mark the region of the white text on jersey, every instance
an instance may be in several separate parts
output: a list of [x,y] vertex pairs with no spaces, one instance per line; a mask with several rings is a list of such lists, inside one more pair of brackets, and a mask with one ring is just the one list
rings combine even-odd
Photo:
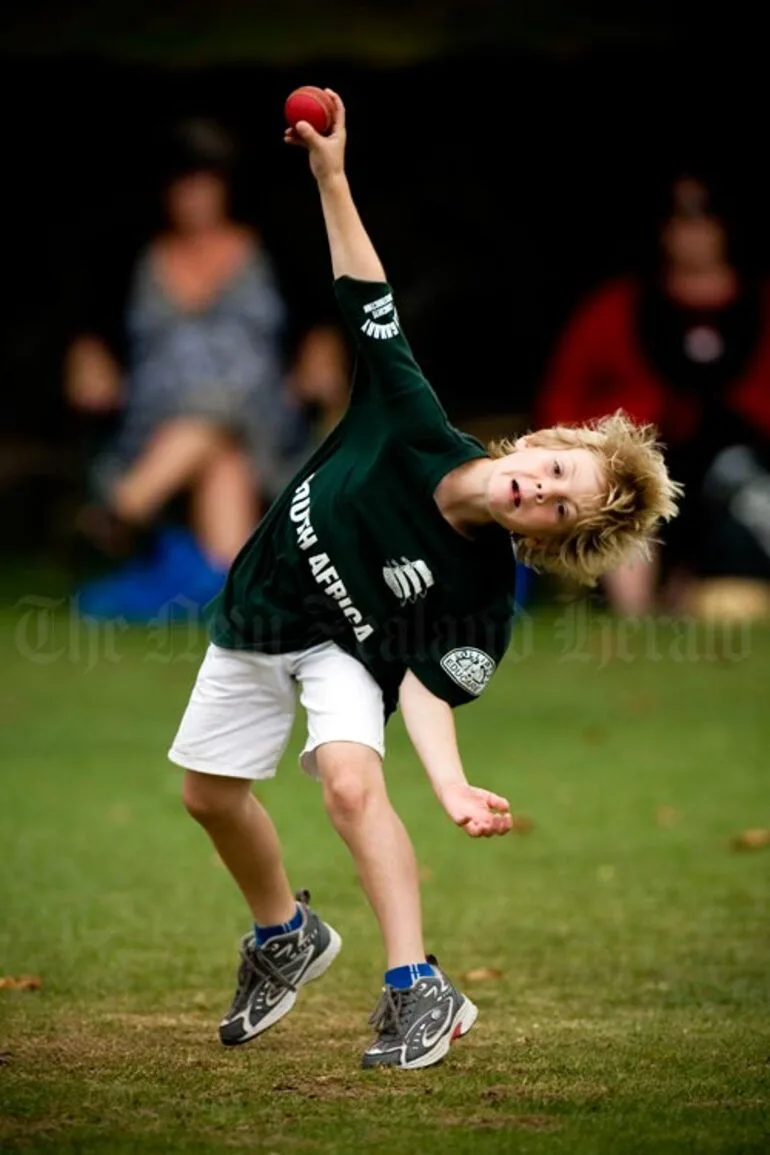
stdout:
[[[337,604],[345,616],[351,623],[357,640],[362,642],[373,633],[373,626],[363,623],[363,615],[353,603],[344,585],[326,553],[322,552],[310,556],[308,560],[314,579]],[[306,551],[318,542],[310,517],[310,489],[311,475],[294,492],[290,506],[289,515],[296,527],[298,544],[301,550]]]

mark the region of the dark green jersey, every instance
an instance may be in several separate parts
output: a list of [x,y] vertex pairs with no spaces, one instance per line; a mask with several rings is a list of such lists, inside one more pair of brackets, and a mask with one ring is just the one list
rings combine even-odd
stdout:
[[355,337],[358,359],[350,405],[340,423],[271,508],[232,566],[224,590],[212,606],[211,637],[218,646],[275,653],[303,650],[329,639],[362,661],[382,688],[388,715],[394,709],[400,683],[408,667],[436,695],[454,706],[473,700],[483,689],[508,646],[513,605],[515,564],[509,533],[497,525],[487,526],[471,541],[452,528],[439,511],[433,495],[440,480],[457,465],[487,455],[481,443],[453,427],[420,370],[403,335],[389,285],[343,277],[334,283],[339,305]]

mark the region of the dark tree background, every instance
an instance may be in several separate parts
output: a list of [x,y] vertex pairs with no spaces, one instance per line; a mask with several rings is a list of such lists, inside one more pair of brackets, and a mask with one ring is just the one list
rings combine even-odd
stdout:
[[[727,210],[740,226],[748,261],[764,270],[770,240],[761,43],[737,6],[708,14],[654,3],[571,5],[556,0],[524,8],[491,0],[372,4],[287,0],[282,4],[144,2],[101,4],[84,1],[8,6],[0,20],[4,122],[4,306],[0,315],[0,448],[31,437],[59,446],[72,432],[60,398],[62,353],[73,333],[95,322],[119,335],[125,272],[155,224],[163,126],[175,115],[204,114],[218,117],[235,130],[244,146],[239,211],[259,223],[280,270],[298,327],[331,309],[330,276],[316,194],[302,155],[281,145],[283,99],[297,83],[329,84],[342,92],[349,109],[349,168],[354,191],[396,289],[407,331],[426,370],[455,418],[527,410],[560,324],[584,292],[606,276],[651,257],[665,182],[682,170],[705,171],[719,184]],[[462,335],[448,358],[442,334]]]

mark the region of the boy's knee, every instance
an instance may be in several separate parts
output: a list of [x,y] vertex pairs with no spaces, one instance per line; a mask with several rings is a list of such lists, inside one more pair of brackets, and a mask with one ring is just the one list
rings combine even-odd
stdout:
[[247,780],[224,777],[193,771],[186,771],[182,787],[182,801],[189,814],[197,821],[205,826],[227,816],[240,807],[251,788],[251,782]]
[[344,823],[353,823],[365,813],[370,806],[384,800],[386,796],[379,757],[374,751],[353,743],[338,743],[335,750],[320,748],[316,753],[321,774],[325,806],[334,821]]

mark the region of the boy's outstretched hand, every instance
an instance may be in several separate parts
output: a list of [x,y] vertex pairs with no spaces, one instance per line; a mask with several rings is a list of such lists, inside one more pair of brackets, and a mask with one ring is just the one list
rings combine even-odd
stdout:
[[284,141],[288,144],[304,147],[308,150],[311,170],[318,182],[332,178],[344,172],[346,132],[345,108],[340,96],[328,88],[324,90],[333,102],[333,117],[332,126],[328,134],[323,135],[315,131],[307,121],[299,121],[294,128],[287,128],[284,134]]
[[507,833],[512,829],[512,820],[509,803],[506,799],[487,790],[466,784],[457,783],[446,786],[441,793],[440,800],[449,817],[471,837],[490,837]]

